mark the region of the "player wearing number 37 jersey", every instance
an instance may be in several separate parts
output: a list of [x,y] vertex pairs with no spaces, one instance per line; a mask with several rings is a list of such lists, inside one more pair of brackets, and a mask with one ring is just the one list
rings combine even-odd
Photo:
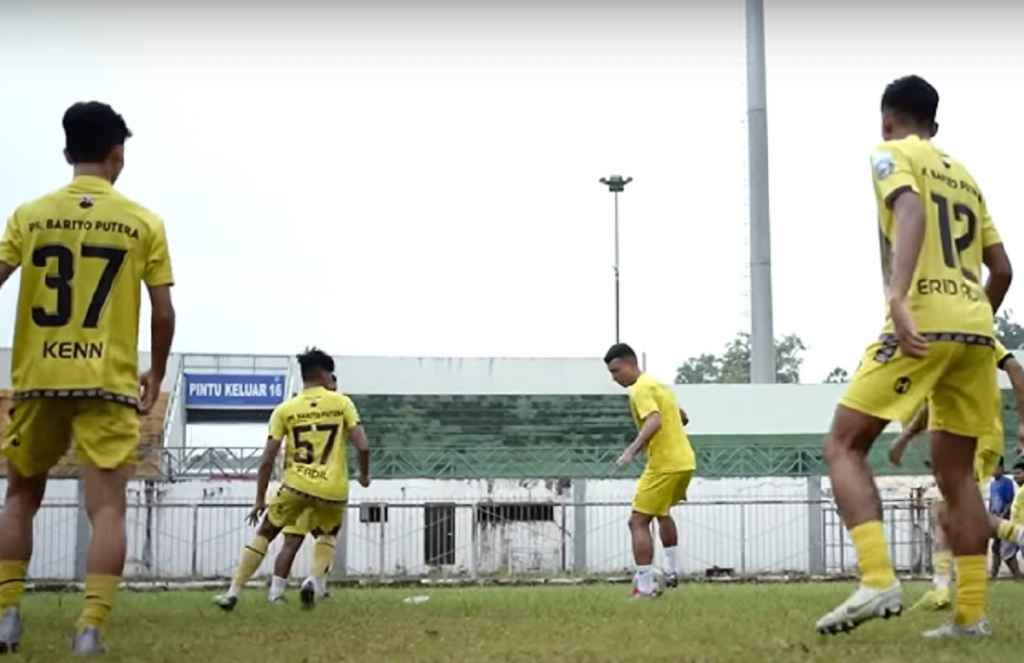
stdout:
[[[170,292],[173,279],[163,223],[156,215],[117,192],[113,187],[124,165],[125,142],[131,135],[123,118],[104,103],[76,103],[64,113],[65,157],[75,170],[72,184],[19,207],[9,219],[0,246],[0,284],[17,268],[21,270],[12,362],[15,407],[0,445],[8,463],[7,501],[0,522],[0,650],[17,648],[21,630],[17,609],[32,547],[32,519],[43,497],[48,473],[74,442],[86,494],[85,504],[92,526],[83,609],[73,645],[75,654],[95,654],[104,651],[100,634],[110,612],[123,567],[125,552],[125,485],[130,475],[140,437],[139,411],[151,408],[159,395],[173,336],[174,316]],[[138,331],[142,283],[147,286],[152,307],[152,348],[149,370],[140,378],[138,371]]]
[[[304,385],[304,392],[277,407],[271,418],[269,434],[258,476],[256,503],[249,517],[250,524],[256,525],[265,510],[265,516],[254,539],[245,547],[229,592],[215,598],[215,603],[225,610],[233,610],[244,586],[260,566],[270,543],[283,529],[303,522],[313,529],[329,532],[339,528],[344,516],[348,495],[347,444],[350,440],[359,450],[360,485],[369,486],[369,449],[355,406],[348,397],[333,390],[335,383],[333,358],[314,347],[298,357]],[[301,596],[304,607],[312,607],[315,596],[324,596],[327,568],[332,560],[325,560],[303,584]],[[282,441],[285,445],[284,477],[277,495],[267,507],[265,500],[271,475]]]
[[[883,141],[870,156],[877,204],[887,316],[880,340],[870,346],[837,409],[824,450],[836,501],[856,549],[862,586],[843,604],[817,621],[820,633],[847,632],[865,620],[901,614],[902,593],[889,556],[882,525],[880,501],[865,455],[890,421],[908,422],[926,400],[929,406],[933,464],[937,482],[949,506],[950,538],[958,576],[955,622],[924,634],[930,638],[981,636],[990,632],[984,613],[986,543],[989,531],[984,507],[972,477],[976,440],[988,434],[997,415],[996,359],[993,335],[993,306],[998,307],[1009,284],[1009,264],[977,184],[964,167],[932,145],[938,101],[938,92],[922,78],[908,75],[887,86],[881,102]],[[990,283],[982,287],[982,264],[990,266]]]

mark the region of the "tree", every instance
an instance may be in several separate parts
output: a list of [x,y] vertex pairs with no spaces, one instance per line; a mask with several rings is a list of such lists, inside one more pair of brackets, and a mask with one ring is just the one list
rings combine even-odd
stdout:
[[996,335],[999,341],[1006,347],[1011,350],[1024,348],[1024,327],[1017,323],[1011,319],[1012,311],[1005,310],[996,316]]
[[716,383],[720,381],[720,369],[717,356],[709,354],[703,354],[689,359],[677,369],[676,384],[682,384]]
[[845,383],[849,381],[849,376],[847,371],[840,367],[834,367],[826,378],[824,383]]
[[[749,383],[751,374],[751,353],[749,333],[741,332],[726,345],[722,355],[703,354],[690,358],[677,369],[676,384],[723,383]],[[791,334],[775,340],[776,362],[776,381],[780,383],[799,383],[801,365],[803,361],[802,354],[807,348],[797,335]]]

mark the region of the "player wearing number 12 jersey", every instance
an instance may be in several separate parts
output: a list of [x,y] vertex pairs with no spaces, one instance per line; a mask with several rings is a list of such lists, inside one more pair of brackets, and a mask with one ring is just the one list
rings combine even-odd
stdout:
[[[75,167],[72,184],[18,208],[9,220],[0,247],[0,284],[19,266],[21,274],[12,359],[15,407],[0,445],[8,463],[7,497],[0,523],[0,653],[17,647],[21,632],[18,608],[32,547],[32,520],[41,503],[48,473],[74,442],[86,491],[86,506],[92,527],[85,588],[85,601],[73,645],[75,654],[102,653],[101,632],[112,606],[125,558],[125,487],[139,442],[139,410],[149,411],[158,397],[173,336],[174,314],[170,293],[173,280],[163,224],[155,215],[112,188],[124,165],[124,142],[131,135],[123,118],[103,103],[77,103],[65,112],[66,160]],[[146,283],[152,304],[152,349],[150,370],[140,379],[138,372],[138,333],[141,284]]]
[[[313,348],[298,356],[304,387],[303,392],[282,404],[272,414],[269,433],[258,476],[256,502],[248,521],[255,526],[266,510],[256,536],[243,550],[240,562],[228,592],[215,598],[215,603],[225,610],[233,610],[244,586],[260,566],[270,543],[284,528],[298,525],[301,520],[312,529],[334,531],[342,524],[348,496],[347,441],[351,441],[359,451],[360,485],[369,486],[369,448],[355,406],[348,397],[333,390],[335,365],[333,359],[323,351]],[[304,607],[312,607],[316,594],[322,595],[327,571],[325,567],[314,568],[312,577],[303,582],[301,596]],[[268,507],[265,500],[273,468],[282,442],[285,446],[284,477],[279,491]]]
[[937,482],[947,504],[951,526],[949,537],[959,578],[954,623],[924,634],[931,638],[987,635],[990,631],[984,612],[986,583],[985,558],[989,523],[972,474],[976,440],[989,432],[996,417],[997,389],[993,376],[996,368],[993,333],[993,305],[1003,298],[1009,279],[981,286],[982,264],[1008,263],[979,188],[965,168],[938,150],[929,140],[936,134],[937,91],[923,79],[911,75],[887,86],[881,104],[884,143],[877,147],[871,158],[877,203],[888,314],[880,341],[870,346],[838,408],[824,449],[835,499],[856,548],[862,585],[849,599],[816,623],[820,633],[849,631],[865,620],[901,614],[903,593],[892,567],[882,527],[880,500],[865,456],[890,420],[908,422],[925,399],[929,405],[933,464]]

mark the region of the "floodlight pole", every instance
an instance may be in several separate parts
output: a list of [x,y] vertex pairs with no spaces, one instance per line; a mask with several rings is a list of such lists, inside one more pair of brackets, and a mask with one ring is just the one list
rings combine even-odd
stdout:
[[614,198],[614,283],[615,317],[615,343],[621,342],[620,333],[620,272],[619,193],[624,191],[625,186],[632,181],[632,177],[624,178],[620,175],[612,175],[606,178],[601,178],[600,182],[608,187]]
[[747,91],[748,103],[747,119],[748,143],[750,238],[751,319],[751,383],[775,383],[776,377],[773,319],[769,198],[768,144],[767,139],[764,12],[763,0],[746,0]]

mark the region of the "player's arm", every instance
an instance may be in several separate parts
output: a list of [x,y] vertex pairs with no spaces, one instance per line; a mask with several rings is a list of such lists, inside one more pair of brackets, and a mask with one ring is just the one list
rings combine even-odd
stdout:
[[925,229],[925,210],[918,193],[908,189],[897,193],[892,200],[892,206],[895,230],[895,244],[893,248],[892,268],[888,296],[889,311],[900,348],[906,355],[913,357],[924,357],[927,351],[927,341],[918,332],[907,304],[907,299],[923,242]]
[[140,378],[141,398],[140,409],[144,412],[149,412],[155,404],[160,392],[160,387],[164,378],[175,331],[176,315],[172,301],[170,285],[147,286],[151,303],[151,361],[149,370]]
[[254,506],[248,517],[249,524],[256,526],[259,520],[266,508],[266,494],[280,448],[282,439],[268,436],[262,456],[257,475],[257,491]]
[[21,261],[22,233],[15,214],[10,217],[0,242],[0,288],[4,285],[9,278],[17,269]]
[[643,420],[640,428],[635,439],[626,449],[617,461],[618,465],[622,466],[630,464],[644,449],[652,438],[660,430],[662,422],[660,412],[654,411],[648,415]]
[[359,482],[364,488],[370,486],[370,453],[368,441],[362,425],[358,425],[352,429],[349,435],[350,440],[357,450],[360,473]]
[[981,222],[981,239],[983,250],[982,256],[983,262],[989,273],[984,289],[994,313],[999,310],[1012,281],[1012,266],[1000,236],[988,211],[983,198],[980,202]]
[[892,444],[890,448],[889,457],[890,463],[894,466],[900,466],[904,455],[911,442],[927,427],[928,417],[928,409],[925,405],[917,413],[909,424]]
[[13,273],[17,270],[18,266],[16,265],[11,265],[0,260],[0,287],[2,287]]
[[983,261],[989,273],[984,288],[994,314],[998,311],[1011,284],[1013,275],[1012,265],[1002,242],[983,248]]
[[1018,443],[1018,453],[1024,453],[1024,368],[1012,354],[1006,357],[1001,364],[1001,368],[1007,373],[1015,396],[1017,414],[1019,419],[1017,435]]

